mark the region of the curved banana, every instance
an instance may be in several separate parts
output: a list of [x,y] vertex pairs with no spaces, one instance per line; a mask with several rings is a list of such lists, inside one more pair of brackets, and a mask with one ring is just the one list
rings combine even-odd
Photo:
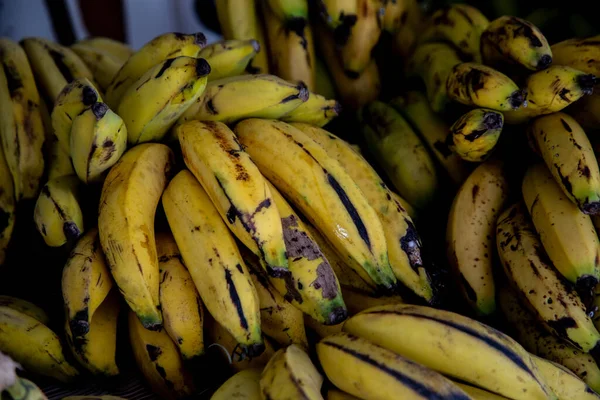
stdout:
[[164,327],[166,331],[176,345],[181,355],[184,360],[191,360],[204,354],[203,326],[204,316],[204,307],[190,274],[183,263],[180,252],[171,234],[165,233],[157,233],[156,238],[157,253],[159,262],[160,280],[159,295]]
[[[381,222],[363,194],[343,168],[336,160],[327,155],[325,150],[301,131],[286,123],[270,120],[248,119],[237,124],[235,131],[239,140],[258,167],[262,174],[311,220],[314,225],[326,236],[355,271],[366,280],[373,281],[376,285],[386,289],[392,289],[396,284],[396,279],[389,265],[386,242]],[[296,160],[293,164],[288,160]]]
[[495,285],[492,271],[494,242],[496,221],[508,196],[508,182],[502,163],[495,161],[488,161],[476,168],[459,189],[453,201],[449,214],[446,235],[447,258],[455,273],[455,279],[459,285],[465,298],[469,303],[479,314],[488,315],[495,311]]
[[95,80],[102,90],[106,90],[110,85],[113,79],[127,60],[117,59],[107,51],[81,43],[75,43],[70,47],[85,63],[90,70]]
[[98,225],[101,244],[114,279],[129,306],[137,315],[143,325],[149,329],[161,328],[162,318],[159,306],[159,266],[155,243],[154,226],[155,214],[158,203],[170,177],[174,159],[173,153],[167,146],[160,144],[141,144],[129,149],[111,169],[103,184],[98,215]]
[[483,62],[488,65],[505,62],[516,64],[530,70],[541,70],[549,67],[552,62],[552,51],[547,40],[540,30],[530,22],[521,18],[510,16],[503,16],[491,21],[481,36],[481,51]]
[[600,35],[583,38],[575,38],[569,39],[553,44],[551,48],[555,65],[561,65],[568,66],[593,75],[600,76]]
[[458,382],[452,381],[453,384],[465,392],[469,396],[474,400],[507,400],[507,398],[479,388],[477,387]]
[[447,140],[452,143],[448,147],[466,161],[479,162],[486,160],[492,153],[499,139],[503,128],[504,118],[502,113],[490,109],[478,108],[470,111],[462,115],[450,128],[450,133]]
[[94,37],[90,37],[79,41],[75,44],[81,44],[90,47],[98,49],[108,53],[115,59],[119,61],[119,63],[124,64],[128,60],[130,56],[134,54],[134,50],[126,44],[116,40],[106,37],[96,36]]
[[267,0],[266,2],[271,10],[280,20],[284,21],[291,26],[304,23],[308,18],[308,0]]
[[7,250],[11,240],[14,228],[16,213],[16,205],[13,181],[13,177],[12,176],[4,155],[4,150],[0,148],[0,186],[2,190],[0,193],[0,215],[4,216],[0,220],[0,266],[4,264],[7,254]]
[[253,59],[260,50],[260,45],[258,41],[254,39],[246,40],[222,40],[209,45],[202,49],[197,56],[206,60],[210,66],[209,80],[216,80],[233,76],[242,75],[247,69]]
[[165,33],[156,37],[147,43],[129,57],[125,63],[114,77],[111,84],[106,90],[106,98],[105,102],[113,109],[117,109],[122,97],[131,86],[136,82],[149,70],[159,64],[163,63],[168,59],[173,59],[181,56],[194,57],[198,57],[199,53],[206,45],[206,37],[201,33],[185,34],[172,32],[174,33]]
[[363,399],[379,399],[383,400],[402,399],[415,399],[466,400],[471,399],[465,393],[439,374],[362,338],[343,332],[322,339],[316,346],[317,355],[324,371],[331,382],[337,387],[350,394]]
[[400,304],[404,303],[403,299],[397,295],[392,295],[388,296],[382,295],[375,295],[348,287],[344,286],[342,289],[344,299],[347,304],[349,315],[355,315],[369,308],[383,305]]
[[255,287],[235,242],[227,227],[207,194],[191,172],[182,169],[169,184],[162,198],[162,203],[170,227],[185,264],[206,307],[213,317],[231,333],[249,356],[260,355],[264,350],[260,322],[260,306]]
[[38,231],[42,236],[46,244],[51,247],[59,247],[69,242],[72,242],[84,233],[84,225],[82,211],[79,202],[79,179],[73,175],[59,177],[49,181],[43,186],[36,202],[33,217]]
[[595,392],[572,372],[564,367],[551,361],[532,355],[531,357],[537,366],[542,376],[559,399],[595,400],[600,399],[600,395]]
[[261,400],[260,387],[261,369],[255,368],[250,368],[252,369],[243,370],[232,376],[226,381],[215,391],[210,399],[213,400],[228,400],[232,399],[245,400]]
[[[518,109],[522,106],[526,106],[526,93],[517,86],[517,84],[501,72],[481,64],[473,63],[462,63],[455,66],[447,77],[446,86],[446,90],[450,99],[466,105],[491,109],[505,112]],[[546,70],[539,73],[546,73]]]
[[27,315],[39,321],[44,325],[48,325],[50,321],[49,317],[43,309],[36,305],[30,302],[23,299],[11,296],[4,295],[0,295],[0,307],[8,307]]
[[339,115],[342,110],[341,104],[336,99],[328,99],[316,93],[310,92],[309,95],[308,100],[295,109],[279,119],[285,122],[297,122],[309,124],[320,127],[324,126]]
[[67,154],[55,136],[50,139],[48,154],[47,178],[49,181],[63,176],[72,175],[76,175],[69,152]]

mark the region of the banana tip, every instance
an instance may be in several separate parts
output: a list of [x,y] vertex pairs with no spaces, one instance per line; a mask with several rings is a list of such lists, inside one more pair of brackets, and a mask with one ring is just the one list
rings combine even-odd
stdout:
[[201,47],[205,47],[207,43],[207,40],[205,35],[201,32],[198,32],[194,34],[194,42],[200,46]]
[[503,117],[501,113],[493,111],[491,111],[486,113],[483,120],[483,124],[487,130],[494,130],[501,129],[503,125]]
[[300,81],[297,87],[299,91],[298,96],[298,98],[302,100],[304,102],[308,101],[309,95],[310,93],[306,85],[303,81]]
[[597,82],[598,81],[596,77],[592,74],[584,74],[577,77],[577,83],[581,90],[585,95],[589,95],[592,94],[594,86]]
[[260,356],[265,350],[265,346],[264,342],[259,342],[261,343],[255,343],[244,347],[244,355],[250,358],[254,358]]
[[327,320],[325,321],[325,325],[337,325],[341,323],[347,319],[348,315],[347,309],[344,307],[336,307],[335,309],[331,311],[327,317]]
[[526,96],[524,91],[522,90],[517,90],[510,95],[508,100],[510,105],[513,110],[515,110],[522,106],[526,106],[525,102],[526,102],[525,98]]
[[196,64],[196,70],[197,76],[201,77],[210,74],[211,70],[210,63],[209,65],[208,61],[202,58],[198,58]]
[[256,53],[258,53],[259,52],[261,48],[260,44],[257,40],[253,39],[252,39],[250,43]]
[[336,115],[340,115],[343,109],[343,108],[340,102],[336,101],[333,107],[333,110]]
[[600,201],[595,201],[597,202],[586,202],[586,203],[582,205],[582,209],[583,213],[590,215],[593,215],[600,214]]
[[538,70],[542,70],[548,68],[552,63],[552,56],[546,54],[542,56],[541,56],[539,60],[538,61],[537,66],[536,66]]

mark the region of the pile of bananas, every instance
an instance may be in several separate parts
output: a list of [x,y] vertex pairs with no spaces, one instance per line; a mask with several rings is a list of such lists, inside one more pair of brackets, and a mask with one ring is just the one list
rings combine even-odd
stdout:
[[[208,393],[215,399],[600,399],[600,240],[600,171],[597,159],[600,143],[591,133],[600,128],[600,93],[593,93],[600,71],[600,37],[573,39],[550,45],[538,27],[523,19],[508,15],[490,21],[475,7],[457,4],[425,14],[416,0],[280,0],[250,1],[216,0],[217,14],[225,39],[208,45],[203,34],[162,33],[136,51],[109,38],[90,38],[67,47],[42,38],[0,39],[0,216],[0,265],[14,249],[15,224],[24,224],[16,210],[30,200],[35,228],[47,247],[66,250],[60,285],[64,318],[58,321],[23,295],[0,295],[0,390],[3,399],[36,400],[46,397],[29,378],[73,384],[123,375],[123,357],[132,359],[154,394],[171,400]],[[381,47],[402,64],[402,88],[389,97],[381,87],[387,74],[376,49]],[[338,116],[357,132],[348,133],[329,123]],[[224,365],[227,377],[208,380]],[[430,232],[446,232],[440,240]]]

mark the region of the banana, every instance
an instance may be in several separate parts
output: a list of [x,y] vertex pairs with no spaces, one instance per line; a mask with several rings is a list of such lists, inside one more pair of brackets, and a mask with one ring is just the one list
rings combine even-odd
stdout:
[[549,67],[552,62],[552,51],[547,40],[540,30],[530,22],[518,17],[510,16],[502,16],[490,22],[490,23],[481,35],[481,51],[483,62],[488,65],[494,65],[498,63],[506,62],[518,65],[530,70],[541,70]]
[[333,334],[341,332],[343,324],[342,323],[335,325],[327,325],[320,323],[313,318],[306,314],[304,316],[304,323],[306,327],[314,332],[319,338],[323,338]]
[[49,181],[63,176],[72,175],[76,175],[69,153],[66,153],[56,137],[54,135],[51,140],[48,158],[48,172],[47,177]]
[[[117,112],[122,118],[127,128],[128,143],[135,144],[152,141],[160,141],[165,135],[169,129],[186,110],[199,98],[206,88],[207,76],[210,72],[210,67],[206,60],[183,56],[175,58],[170,58],[148,70],[123,93],[120,99]],[[148,101],[150,97],[152,101]]]
[[[446,90],[450,99],[469,106],[488,108],[499,111],[503,111],[510,112],[528,104],[525,99],[526,93],[517,86],[517,84],[501,72],[481,64],[473,63],[462,63],[454,66],[446,81]],[[538,73],[545,73],[550,70],[546,70]]]
[[148,329],[160,329],[162,322],[162,317],[159,307],[159,264],[156,249],[154,230],[155,212],[161,196],[171,174],[171,169],[174,163],[174,155],[167,146],[160,144],[142,144],[129,149],[111,169],[103,183],[98,216],[98,226],[102,248],[114,279],[129,306],[137,315],[143,325]]
[[274,14],[281,20],[291,26],[305,23],[308,18],[308,0],[267,0],[266,2]]
[[192,57],[193,58],[198,57],[199,53],[206,45],[206,37],[201,33],[188,34],[176,33],[165,33],[156,37],[147,43],[134,53],[128,59],[114,77],[110,85],[105,92],[106,98],[105,102],[113,109],[118,109],[121,99],[131,86],[135,84],[146,72],[157,65],[165,62],[169,59],[173,59],[182,56]]
[[369,293],[360,291],[350,287],[343,287],[342,289],[345,301],[347,304],[349,315],[355,315],[362,311],[363,311],[372,307],[391,304],[399,304],[404,303],[403,299],[397,295],[393,295],[387,296],[383,295],[376,296]]
[[449,148],[463,159],[467,161],[476,162],[481,162],[486,160],[492,153],[500,137],[504,123],[504,118],[502,113],[490,109],[478,108],[470,111],[460,116],[450,128],[450,133],[447,139],[450,143]]
[[67,243],[71,243],[84,233],[84,225],[82,211],[79,202],[79,180],[74,174],[53,179],[47,182],[42,188],[36,202],[33,215],[37,230],[42,236],[46,244],[51,247],[59,247]]
[[246,40],[224,40],[216,42],[207,46],[200,51],[198,57],[206,60],[210,66],[211,71],[208,76],[208,80],[216,80],[233,76],[242,75],[247,69],[253,59],[260,50],[260,45],[258,41],[254,39]]
[[485,31],[489,24],[488,20],[479,10],[472,6],[465,4],[452,4],[452,5],[442,8],[433,13],[429,19],[429,23],[419,37],[420,42],[441,40],[452,44],[463,53],[465,57],[474,62],[481,62],[480,43],[481,35]]
[[95,80],[102,90],[106,90],[110,85],[113,79],[126,61],[126,60],[117,59],[107,51],[80,43],[75,43],[70,47],[85,63],[90,70]]
[[71,131],[74,119],[84,111],[93,105],[103,100],[98,90],[91,81],[86,78],[82,78],[74,80],[65,86],[56,99],[51,114],[52,127],[55,135],[65,153],[70,154]]
[[385,9],[383,14],[382,29],[391,33],[396,33],[408,26],[412,29],[421,18],[420,6],[416,0],[383,0]]
[[204,308],[191,276],[183,263],[180,252],[172,236],[167,233],[158,233],[156,237],[157,252],[159,263],[160,279],[159,296],[164,326],[167,333],[176,345],[183,359],[190,360],[200,357],[204,354],[203,326],[204,316]]
[[414,75],[419,76],[425,85],[427,98],[433,111],[437,113],[442,112],[446,107],[450,101],[446,86],[448,76],[452,74],[453,68],[462,62],[456,50],[448,44],[435,42],[433,43],[423,43],[417,46],[413,53],[408,59],[406,66],[406,71],[409,76]]
[[213,317],[231,333],[240,344],[249,357],[260,355],[264,350],[260,322],[260,306],[257,292],[235,242],[218,212],[207,194],[191,172],[183,170],[170,182],[162,198],[162,203],[170,227],[185,264],[206,307]]
[[403,198],[396,193],[395,192],[391,192],[392,197],[403,207],[414,222],[417,222],[418,220],[419,215],[415,208]]
[[228,400],[232,399],[245,400],[261,400],[260,387],[261,369],[255,368],[239,371],[222,384],[214,393],[210,399],[213,400]]
[[108,108],[105,103],[97,102],[75,117],[71,128],[70,139],[70,156],[75,171],[80,180],[86,183],[92,183],[101,180],[105,172],[116,163],[126,150],[127,144],[127,129],[121,117]]
[[554,63],[558,65],[568,66],[593,75],[600,76],[600,35],[583,38],[575,38],[569,39],[553,44],[551,47]]
[[359,116],[363,135],[369,149],[390,180],[401,196],[418,209],[423,209],[434,200],[438,185],[438,179],[434,162],[421,140],[405,119],[392,107],[379,101],[375,101],[365,106]]
[[81,40],[76,43],[101,50],[109,54],[120,63],[123,64],[128,60],[130,56],[134,54],[134,50],[126,44],[116,40],[106,37],[97,36],[95,37],[91,37]]
[[600,369],[592,356],[581,351],[564,342],[554,335],[549,333],[540,323],[537,318],[524,307],[514,291],[506,287],[502,287],[498,292],[498,302],[504,316],[515,332],[515,339],[528,351],[534,354],[560,364],[566,367],[577,375],[596,391],[600,390]]
[[61,343],[58,336],[44,324],[32,317],[6,306],[0,306],[0,329],[2,333],[0,337],[0,350],[20,364],[25,369],[34,373],[54,378],[62,382],[72,381],[78,374],[77,370],[65,360]]
[[83,335],[75,338],[70,326],[73,320],[67,320],[65,326],[67,342],[74,356],[80,364],[93,374],[108,376],[115,376],[119,374],[119,370],[115,360],[116,356],[117,336],[117,325],[120,308],[120,298],[116,290],[112,290],[95,311],[93,315],[90,319],[89,330]]
[[387,289],[393,289],[397,283],[389,264],[383,228],[375,212],[359,189],[337,160],[328,156],[324,149],[303,132],[283,122],[270,120],[248,119],[237,124],[235,131],[239,140],[264,176],[292,202],[331,242],[337,250],[357,273],[365,280],[373,281],[375,285]]
[[261,5],[255,0],[249,0],[241,2],[234,0],[218,0],[215,2],[216,6],[217,15],[223,35],[226,40],[247,40],[254,39],[258,41],[261,49],[256,55],[251,63],[251,68],[254,73],[261,74],[268,74],[269,70],[268,47],[266,42],[260,14],[258,8]]
[[50,321],[49,317],[43,309],[36,305],[30,302],[23,299],[11,296],[4,295],[0,295],[0,307],[8,307],[27,315],[39,321],[44,325],[48,325]]
[[319,8],[321,16],[330,28],[334,30],[336,36],[341,37],[348,35],[350,30],[356,23],[358,17],[359,9],[357,0],[318,0],[317,4]]
[[354,151],[348,143],[324,130],[305,124],[292,124],[324,148],[328,155],[338,161],[357,185],[375,211],[382,224],[387,246],[390,264],[396,278],[406,286],[418,296],[426,301],[432,301],[435,295],[433,276],[423,262],[421,254],[421,240],[412,220],[406,211],[392,196],[390,191],[377,173],[362,156]]
[[399,399],[448,399],[465,400],[470,399],[465,393],[439,374],[362,338],[344,332],[327,337],[317,343],[316,349],[319,360],[326,375],[335,386],[348,393],[363,399],[379,399],[384,400]]
[[559,65],[553,65],[546,69],[533,73],[527,77],[524,88],[527,92],[527,107],[505,113],[505,119],[507,123],[514,124],[525,122],[534,117],[560,111],[566,107],[587,95],[591,95],[597,79],[594,75],[586,73],[570,67]]
[[[4,155],[4,161],[10,172],[13,181],[12,188],[6,187],[4,197],[13,197],[17,200],[34,198],[38,194],[41,178],[44,171],[44,160],[42,150],[45,138],[44,126],[40,110],[40,98],[31,68],[24,51],[17,43],[5,38],[0,38],[0,108],[3,114],[0,123],[0,140]],[[6,174],[6,168],[3,164],[3,181],[10,179]],[[10,205],[4,200],[5,205],[10,209]]]
[[494,253],[494,242],[496,221],[508,196],[508,182],[502,163],[497,161],[488,161],[476,168],[459,189],[453,201],[449,214],[446,234],[447,258],[455,273],[455,280],[458,282],[464,296],[469,303],[479,314],[486,315],[493,313],[496,307],[495,300],[495,286],[492,268]]
[[537,369],[528,352],[508,336],[486,325],[464,316],[448,311],[421,306],[399,304],[372,308],[350,318],[344,325],[344,331],[363,338],[443,374],[512,399],[555,399],[550,389]]
[[530,124],[527,131],[530,145],[535,152],[542,156],[546,165],[549,169],[566,196],[578,206],[581,211],[587,214],[595,214],[600,212],[600,172],[594,151],[588,138],[580,125],[571,116],[558,112],[537,118]]
[[327,393],[327,395],[326,399],[329,400],[358,400],[360,399],[356,397],[344,392],[334,389],[329,389]]
[[16,205],[13,181],[13,177],[12,176],[4,155],[4,150],[0,147],[0,186],[2,190],[0,193],[0,214],[2,217],[0,220],[0,266],[4,264],[7,254],[7,250],[11,240],[14,228],[16,213]]
[[164,399],[175,399],[193,394],[195,390],[190,374],[185,368],[181,357],[175,344],[164,330],[153,331],[145,329],[136,314],[130,310],[128,316],[128,324],[129,338],[136,364],[147,382],[155,393]]
[[279,119],[285,122],[298,122],[305,123],[320,127],[324,126],[339,115],[342,110],[341,104],[333,98],[329,100],[318,94],[311,92],[309,94],[308,100],[294,110]]
[[559,399],[586,400],[600,399],[600,396],[568,369],[560,365],[536,356],[532,354],[532,358],[548,385],[553,391]]
[[530,308],[534,311],[536,316],[546,324],[556,336],[569,342],[586,353],[600,346],[600,334],[596,329],[581,300],[573,288],[564,283],[562,277],[547,260],[547,256],[525,209],[521,204],[517,203],[506,210],[499,216],[496,231],[496,239],[498,252],[506,275],[513,286],[520,292]]
[[294,398],[310,400],[314,400],[323,399],[320,392],[323,378],[318,371],[307,354],[298,346],[294,344],[277,351],[265,367],[262,373],[260,381],[260,388],[263,399],[281,400]]
[[522,194],[533,223],[552,264],[567,280],[575,284],[579,292],[585,294],[589,294],[600,278],[600,244],[590,217],[579,210],[576,205],[569,200],[558,185],[548,169],[543,164],[539,163],[530,167],[525,174],[522,183]]
[[26,37],[20,42],[26,53],[37,81],[38,81],[46,98],[51,102],[55,101],[57,97],[66,85],[79,78],[86,78],[95,86],[93,75],[83,60],[71,49],[47,39],[39,37]]
[[309,93],[304,83],[291,83],[273,75],[242,75],[209,82],[204,93],[181,115],[180,122],[192,120],[211,121],[218,121],[229,124],[248,118],[278,118],[290,112],[308,100]]
[[474,400],[506,400],[507,398],[503,396],[500,396],[491,392],[469,385],[454,381],[452,381],[453,384],[462,390]]
[[43,391],[35,384],[29,380],[25,379],[26,378],[17,377],[16,381],[10,386],[6,388],[2,393],[2,399],[13,400],[47,400],[47,398]]

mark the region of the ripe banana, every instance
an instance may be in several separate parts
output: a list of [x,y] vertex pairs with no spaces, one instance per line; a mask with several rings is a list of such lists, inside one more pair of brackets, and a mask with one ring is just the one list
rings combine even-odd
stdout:
[[559,112],[536,118],[528,128],[528,134],[530,145],[534,151],[541,155],[554,178],[568,198],[572,201],[586,214],[595,214],[600,212],[600,172],[594,151],[586,134],[576,120],[566,114]]
[[195,390],[190,374],[185,368],[181,357],[175,344],[164,330],[153,331],[145,329],[136,314],[130,309],[128,319],[129,339],[137,365],[145,379],[155,393],[165,399],[175,399],[193,394]]
[[75,171],[80,180],[86,183],[93,183],[102,179],[105,171],[114,165],[127,149],[127,130],[121,117],[108,108],[105,103],[97,102],[77,115],[73,121],[70,134],[70,156]]
[[241,2],[234,0],[216,0],[216,5],[217,15],[223,35],[226,40],[247,40],[254,39],[258,41],[261,49],[256,55],[251,63],[251,68],[254,73],[261,74],[269,74],[268,48],[260,15],[257,0],[248,0]]
[[404,199],[400,196],[394,192],[391,192],[392,197],[403,207],[414,222],[417,222],[419,217],[418,213],[414,207]]
[[450,128],[450,133],[447,139],[450,143],[449,148],[463,159],[467,161],[476,162],[481,162],[486,160],[492,153],[499,139],[503,128],[504,120],[502,113],[490,109],[478,108],[470,111],[462,115]]
[[480,43],[481,36],[484,31],[489,25],[489,21],[479,10],[472,6],[465,4],[452,4],[454,5],[442,8],[432,14],[426,27],[419,37],[420,42],[429,41],[445,41],[450,43],[462,52],[466,58],[475,62],[481,62]]
[[362,156],[354,151],[348,143],[324,130],[305,124],[292,124],[325,149],[328,155],[338,161],[357,185],[375,211],[382,224],[387,246],[390,264],[396,278],[418,296],[426,301],[432,301],[435,295],[435,284],[432,280],[434,275],[423,262],[421,254],[421,239],[410,217],[400,204],[393,198],[390,191],[377,173]]
[[453,201],[449,214],[446,235],[447,258],[454,271],[456,280],[460,287],[464,296],[469,303],[479,314],[486,315],[493,313],[496,307],[495,300],[495,286],[492,269],[494,253],[494,242],[496,222],[508,196],[508,182],[502,163],[497,161],[488,161],[476,168],[459,189]]
[[[117,112],[122,117],[127,129],[128,143],[135,144],[152,141],[160,141],[165,135],[169,129],[186,110],[199,98],[206,88],[207,77],[211,70],[207,60],[184,56],[170,58],[148,70],[123,93],[120,99]],[[150,97],[152,101],[148,101]]]
[[257,293],[248,271],[233,238],[209,197],[200,184],[189,171],[183,170],[170,182],[162,198],[162,203],[170,227],[185,264],[206,307],[213,317],[231,333],[250,357],[260,355],[264,350],[260,322],[260,306]]
[[6,196],[14,196],[16,200],[34,198],[38,194],[41,178],[44,171],[44,161],[42,150],[45,138],[44,127],[39,107],[40,98],[31,68],[24,51],[17,43],[5,38],[0,38],[0,107],[2,114],[0,121],[0,140],[4,155],[4,161],[12,176],[13,188],[7,187]]
[[50,148],[48,152],[48,171],[47,178],[49,181],[63,176],[72,175],[76,175],[69,153],[66,153],[56,137],[55,136],[50,139],[51,143],[49,143]]
[[311,92],[309,94],[308,100],[294,110],[279,119],[285,122],[301,122],[321,127],[327,124],[341,113],[342,109],[341,104],[334,99],[329,100],[318,94]]
[[263,399],[279,399],[294,398],[310,400],[314,400],[323,399],[320,392],[323,378],[318,371],[307,354],[298,346],[293,344],[277,351],[265,367],[262,373],[260,381],[260,388]]
[[569,39],[553,44],[551,48],[555,65],[561,65],[568,66],[593,75],[600,76],[600,36],[593,36],[584,38],[575,38]]
[[209,80],[216,80],[233,76],[242,75],[247,69],[253,59],[260,50],[260,46],[258,41],[254,39],[246,40],[222,40],[209,45],[200,51],[198,57],[206,60],[210,66]]
[[586,307],[572,287],[564,283],[562,277],[547,260],[547,256],[525,209],[520,202],[506,209],[499,217],[496,230],[497,248],[505,273],[513,287],[519,291],[539,320],[543,321],[555,335],[569,342],[586,353],[596,348],[600,349],[600,335],[586,311]]
[[27,315],[39,321],[43,324],[48,325],[50,321],[49,317],[43,309],[36,305],[30,302],[23,299],[5,295],[0,295],[0,307],[8,307]]
[[328,156],[324,149],[297,128],[282,122],[270,120],[248,119],[237,124],[235,131],[239,140],[265,177],[291,201],[331,242],[337,250],[357,273],[363,278],[384,289],[393,289],[397,283],[389,264],[386,244],[381,222],[363,194],[343,168],[336,160]]
[[408,27],[412,30],[419,23],[422,16],[420,6],[416,0],[383,0],[382,3],[384,3],[385,9],[383,14],[382,29],[391,33],[396,33]]
[[304,24],[308,18],[308,0],[267,0],[266,2],[271,10],[276,16],[278,18],[291,26]]
[[[501,72],[481,64],[473,63],[462,63],[455,66],[447,77],[446,86],[446,90],[450,99],[466,105],[477,107],[488,108],[499,111],[509,111],[519,109],[519,107],[527,105],[525,101],[526,93],[517,86],[517,84]],[[538,73],[545,73],[550,70],[546,70]]]
[[133,85],[149,70],[157,65],[165,62],[166,60],[184,56],[195,58],[206,45],[206,37],[201,33],[188,34],[176,33],[165,33],[154,38],[129,57],[125,63],[114,77],[110,85],[105,92],[106,98],[105,102],[113,109],[117,109],[122,97],[132,85]]
[[345,301],[347,304],[349,315],[355,315],[363,311],[372,307],[391,304],[399,304],[404,303],[403,299],[397,295],[384,296],[380,295],[376,296],[369,293],[360,291],[353,288],[344,286],[342,289]]
[[560,365],[534,355],[531,355],[541,374],[549,386],[559,399],[595,400],[600,399],[600,396],[568,369]]
[[566,279],[575,284],[580,294],[589,294],[600,278],[600,244],[590,217],[579,210],[576,205],[567,198],[547,168],[542,163],[531,166],[526,172],[522,182],[522,193],[528,211],[532,218],[534,226],[553,265]]
[[159,295],[164,327],[167,333],[176,345],[183,359],[187,361],[200,357],[204,354],[203,326],[204,316],[204,307],[190,274],[183,263],[180,252],[171,234],[163,233],[156,234],[156,242],[159,264],[160,278]]
[[95,80],[102,90],[106,90],[110,85],[113,79],[126,61],[126,60],[117,59],[107,51],[81,43],[76,43],[71,46],[71,48],[85,63],[90,70]]
[[408,91],[402,96],[394,98],[390,101],[390,105],[403,114],[407,120],[415,129],[426,143],[430,151],[445,170],[452,181],[456,186],[460,186],[468,176],[470,171],[465,162],[456,154],[451,151],[446,143],[446,140],[450,132],[449,127],[440,116],[435,113],[431,107],[426,95],[418,91]]
[[326,399],[329,400],[360,400],[360,399],[347,393],[334,389],[329,389],[327,393],[327,395]]
[[58,336],[44,324],[32,317],[6,306],[0,306],[0,329],[2,333],[0,337],[0,351],[12,358],[28,371],[53,378],[63,382],[72,381],[78,374],[77,370],[65,360],[61,343]]
[[452,381],[453,384],[465,392],[469,396],[474,400],[507,400],[507,398],[479,388],[477,387],[458,382]]
[[327,337],[318,342],[316,346],[317,354],[322,367],[328,378],[335,386],[348,393],[363,399],[379,399],[384,400],[399,399],[447,399],[466,400],[471,398],[439,374],[390,351],[359,337],[344,332]]
[[16,213],[16,205],[13,181],[13,177],[12,176],[4,155],[4,150],[0,149],[0,187],[3,189],[0,193],[0,214],[2,217],[0,220],[0,267],[4,264],[7,254],[7,250],[11,240],[14,228]]
[[162,322],[162,317],[159,307],[159,265],[156,249],[154,230],[155,212],[161,196],[170,176],[174,158],[172,151],[166,146],[161,144],[142,144],[129,149],[111,169],[103,184],[98,215],[98,225],[101,244],[114,279],[129,306],[137,315],[143,325],[148,329],[160,329]]
[[344,325],[344,331],[363,338],[441,373],[512,399],[556,399],[552,393],[526,350],[508,336],[486,325],[464,316],[447,311],[421,306],[399,304],[372,308],[350,318]]
[[106,37],[97,36],[95,37],[90,37],[79,41],[75,43],[98,49],[108,53],[115,59],[119,61],[119,63],[124,64],[128,60],[130,56],[134,54],[134,50],[126,44],[116,40]]
[[238,372],[221,385],[214,393],[210,399],[213,400],[228,400],[232,399],[245,400],[261,400],[260,387],[261,369],[253,368]]
[[43,186],[35,204],[34,215],[34,220],[37,230],[42,236],[46,244],[51,247],[59,247],[67,243],[75,241],[84,231],[83,217],[81,208],[79,202],[79,179],[74,174],[53,179],[49,181]]
[[540,30],[530,22],[521,18],[510,16],[501,16],[491,22],[481,35],[481,52],[484,63],[488,65],[493,65],[505,62],[518,65],[530,70],[541,70],[549,67],[552,62],[552,52],[547,40]]
[[426,208],[434,199],[439,184],[434,162],[421,140],[405,119],[392,107],[379,101],[375,101],[365,106],[359,116],[363,135],[369,149],[401,196],[418,209]]
[[356,23],[358,17],[359,9],[357,0],[318,0],[317,4],[318,4],[321,16],[330,28],[334,30],[336,36],[342,39],[348,35],[351,29]]

